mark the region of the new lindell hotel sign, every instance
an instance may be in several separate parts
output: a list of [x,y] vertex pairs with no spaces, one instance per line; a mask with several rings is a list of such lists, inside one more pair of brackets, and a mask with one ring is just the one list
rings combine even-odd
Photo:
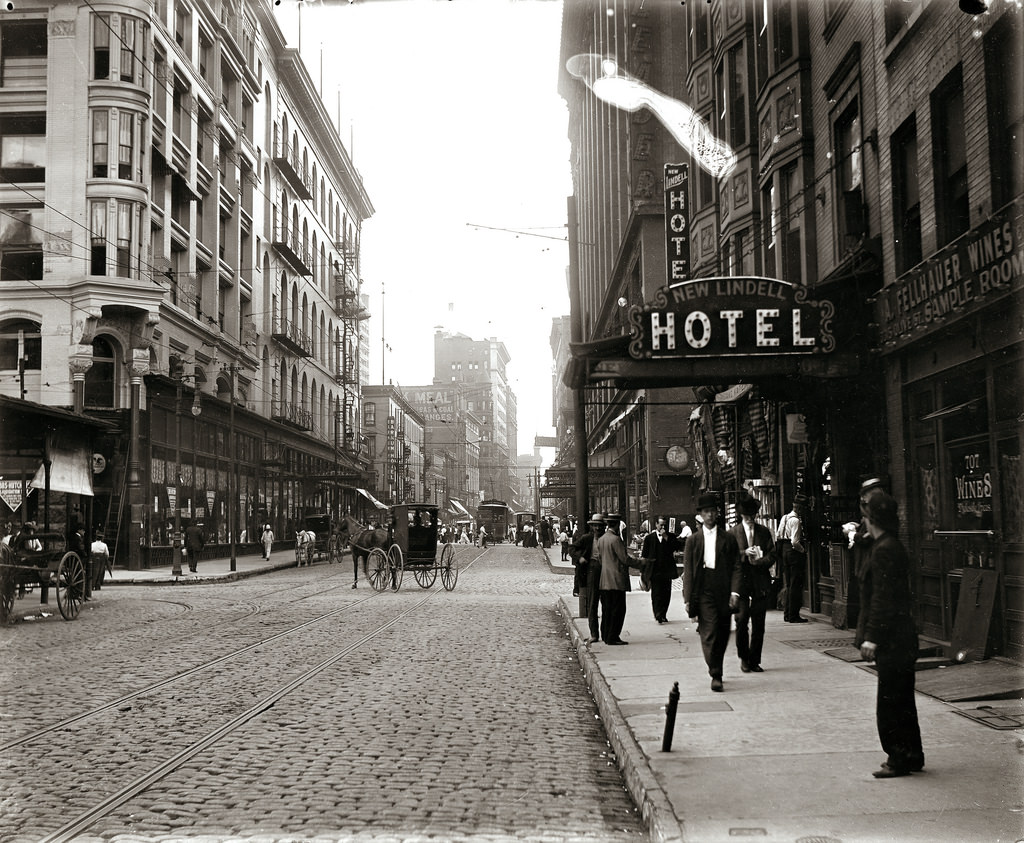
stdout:
[[835,308],[829,300],[808,300],[808,288],[777,279],[743,276],[688,279],[689,247],[685,165],[665,165],[668,285],[659,289],[650,303],[630,309],[631,337],[628,354],[635,359],[827,354],[836,348],[831,326]]

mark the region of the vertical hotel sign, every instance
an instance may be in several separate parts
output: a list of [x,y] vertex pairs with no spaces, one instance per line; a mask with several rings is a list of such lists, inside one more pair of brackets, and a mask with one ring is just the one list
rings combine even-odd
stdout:
[[690,259],[688,191],[688,164],[666,164],[664,168],[666,236],[667,260],[667,278],[669,283],[688,280]]

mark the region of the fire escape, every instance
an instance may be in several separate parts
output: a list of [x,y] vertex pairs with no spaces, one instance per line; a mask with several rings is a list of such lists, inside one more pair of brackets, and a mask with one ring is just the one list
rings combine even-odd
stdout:
[[359,322],[369,317],[369,312],[360,306],[356,250],[347,238],[337,242],[337,247],[341,257],[341,271],[334,275],[336,312],[340,319],[340,331],[336,353],[337,365],[336,383],[341,387],[341,399],[335,439],[335,448],[356,458],[359,453],[359,440],[355,424],[358,407],[359,385],[359,357],[358,352]]

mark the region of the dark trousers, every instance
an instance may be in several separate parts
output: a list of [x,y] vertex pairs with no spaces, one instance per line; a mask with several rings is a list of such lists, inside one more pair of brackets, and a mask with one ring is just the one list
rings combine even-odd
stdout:
[[790,550],[785,551],[784,562],[784,578],[787,591],[784,609],[784,621],[790,621],[799,619],[803,600],[802,595],[806,580],[806,555]]
[[652,575],[650,585],[651,602],[654,618],[658,619],[665,618],[670,605],[673,579],[670,575]]
[[601,611],[600,628],[602,642],[608,644],[620,640],[626,614],[626,592],[622,590],[600,590]]
[[601,640],[599,617],[600,600],[599,593],[596,582],[592,581],[597,578],[588,575],[586,584],[587,590],[587,613],[590,638],[597,640]]
[[713,590],[705,589],[700,594],[698,598],[699,613],[698,618],[698,633],[700,637],[704,656],[711,678],[722,678],[724,656],[728,645],[731,623],[731,614],[728,608],[728,597],[723,601]]
[[889,652],[879,649],[876,654],[876,664],[878,679],[876,706],[876,722],[881,745],[887,756],[887,764],[894,769],[910,770],[923,768],[924,757],[915,699],[915,677],[914,664],[917,652]]
[[769,602],[768,597],[758,597],[740,596],[739,607],[736,616],[736,648],[738,657],[751,666],[760,666],[765,630],[766,614]]

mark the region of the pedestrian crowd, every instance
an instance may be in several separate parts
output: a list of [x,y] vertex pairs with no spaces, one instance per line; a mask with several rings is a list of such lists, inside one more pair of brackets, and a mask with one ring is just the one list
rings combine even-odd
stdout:
[[[588,644],[626,645],[622,632],[626,616],[626,593],[631,590],[631,568],[639,575],[641,590],[649,592],[653,617],[660,624],[667,624],[673,580],[682,578],[683,610],[696,626],[713,693],[724,692],[725,658],[734,621],[736,653],[742,673],[761,674],[767,611],[778,603],[786,623],[807,623],[800,613],[806,584],[807,540],[804,532],[807,498],[798,493],[775,530],[757,520],[763,503],[749,492],[736,502],[737,523],[729,528],[724,522],[718,493],[708,492],[698,496],[695,529],[680,521],[678,531],[670,530],[667,517],[656,517],[653,529],[636,540],[637,555],[628,554],[618,514],[595,514],[571,537],[563,530],[557,535],[564,559],[569,558],[574,565],[573,595],[582,597],[581,614],[587,618]],[[860,500],[861,522],[846,524],[861,601],[855,641],[865,662],[874,662],[878,676],[875,722],[886,761],[871,775],[882,780],[923,771],[924,757],[915,703],[915,665],[918,653],[913,563],[899,539],[898,505],[877,477],[862,484]]]

